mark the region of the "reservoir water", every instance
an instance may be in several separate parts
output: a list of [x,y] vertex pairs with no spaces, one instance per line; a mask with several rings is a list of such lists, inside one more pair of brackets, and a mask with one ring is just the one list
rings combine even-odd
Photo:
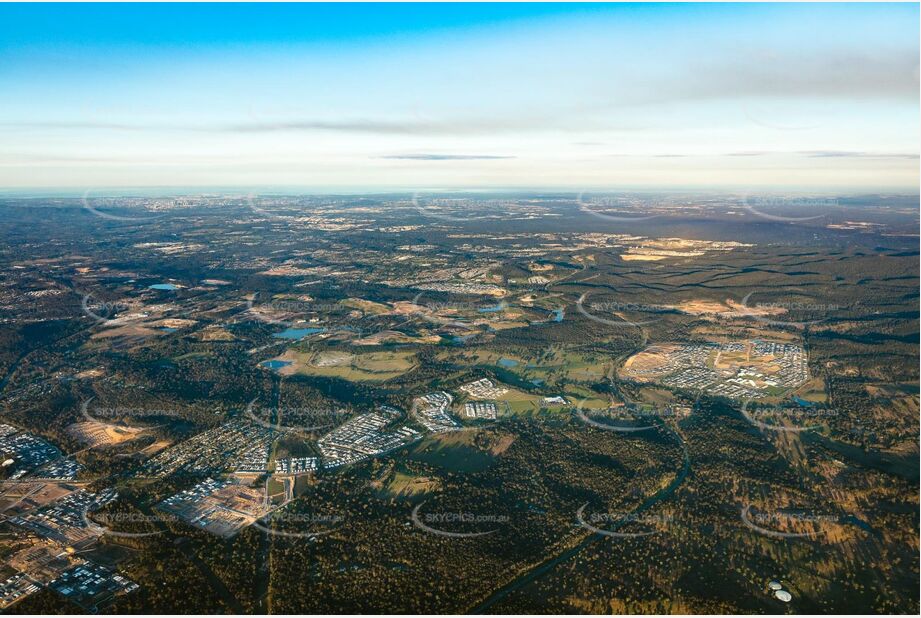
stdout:
[[283,339],[298,340],[313,334],[319,333],[325,331],[325,328],[319,327],[312,327],[308,328],[289,328],[279,333],[273,335],[274,338]]

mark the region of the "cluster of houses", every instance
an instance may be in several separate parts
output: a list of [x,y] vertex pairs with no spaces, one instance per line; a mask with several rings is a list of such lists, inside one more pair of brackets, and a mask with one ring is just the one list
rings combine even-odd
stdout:
[[418,397],[413,403],[415,420],[429,431],[433,433],[440,433],[459,429],[460,425],[451,415],[449,411],[453,400],[453,396],[444,391],[438,391]]
[[180,471],[191,474],[206,475],[226,469],[236,469],[242,473],[251,472],[263,472],[268,469],[268,459],[270,446],[278,436],[278,429],[239,419],[234,419],[161,452],[147,462],[141,472],[148,476],[164,477]]
[[395,421],[395,415],[387,408],[356,416],[318,440],[318,447],[323,457],[325,468],[333,468],[353,463],[403,447],[421,438],[421,433],[405,425],[392,430],[386,428]]
[[481,399],[496,399],[507,393],[508,389],[497,385],[488,378],[482,378],[473,382],[463,385],[458,389],[474,398]]

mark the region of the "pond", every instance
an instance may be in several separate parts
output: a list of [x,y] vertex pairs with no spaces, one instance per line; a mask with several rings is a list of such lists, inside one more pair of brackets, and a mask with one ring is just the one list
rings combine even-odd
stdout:
[[177,285],[170,283],[161,283],[157,284],[153,284],[148,286],[149,289],[161,290],[168,291],[174,291],[180,289]]
[[266,368],[273,370],[278,370],[290,365],[291,365],[291,361],[279,360],[268,360],[260,363],[260,365]]
[[273,335],[274,338],[296,340],[301,339],[307,336],[325,331],[325,328],[319,327],[311,327],[309,328],[289,328],[279,333]]

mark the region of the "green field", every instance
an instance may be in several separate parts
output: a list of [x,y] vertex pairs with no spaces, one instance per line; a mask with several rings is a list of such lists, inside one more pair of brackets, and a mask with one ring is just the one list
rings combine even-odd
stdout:
[[403,471],[398,470],[382,484],[378,491],[379,495],[392,498],[400,497],[405,498],[411,497],[433,491],[435,491],[440,488],[440,484],[437,478],[433,479],[428,477],[414,476]]
[[426,438],[413,449],[410,455],[410,459],[424,462],[449,471],[464,473],[478,472],[489,468],[493,463],[495,458],[491,454],[476,447],[473,442],[475,435],[474,431],[464,431],[434,435]]
[[490,366],[513,373],[521,379],[535,384],[552,386],[563,381],[581,383],[597,383],[606,377],[611,367],[610,358],[600,354],[583,353],[563,346],[555,346],[538,350],[520,350],[500,351],[489,349],[479,349],[444,353],[441,358],[459,364]]
[[357,354],[353,354],[332,350],[304,352],[289,350],[275,359],[292,363],[278,371],[283,375],[300,375],[332,377],[358,382],[363,381],[381,382],[400,376],[416,367],[415,353],[405,351],[379,351]]

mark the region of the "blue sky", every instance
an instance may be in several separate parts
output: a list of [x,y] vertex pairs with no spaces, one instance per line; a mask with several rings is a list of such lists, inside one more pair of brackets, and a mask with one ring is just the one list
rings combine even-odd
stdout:
[[834,190],[916,190],[919,181],[918,6],[910,4],[729,5],[725,4],[213,5],[4,5],[0,12],[0,187],[238,186],[332,189],[543,188],[694,188]]

